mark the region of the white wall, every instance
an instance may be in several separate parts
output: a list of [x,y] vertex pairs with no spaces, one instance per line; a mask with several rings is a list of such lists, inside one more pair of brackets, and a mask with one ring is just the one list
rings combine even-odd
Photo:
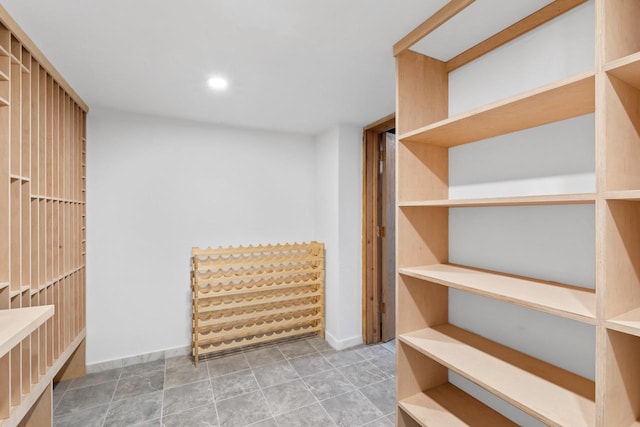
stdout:
[[340,124],[316,137],[316,225],[317,239],[326,242],[326,338],[336,348],[345,348],[362,342],[361,306],[362,292],[361,266],[362,252],[361,200],[362,194],[362,128]]
[[92,109],[88,117],[88,196],[87,337],[87,364],[190,345],[189,255],[192,246],[227,245],[273,242],[309,241],[315,238],[316,147],[312,138],[299,135],[208,126],[193,123],[97,109]]
[[[451,262],[593,288],[595,264],[594,205],[567,206],[464,208],[451,209],[449,219],[450,241],[449,258]],[[450,149],[450,198],[463,198],[595,192],[594,139],[594,116],[582,117]],[[455,114],[594,68],[594,5],[592,0],[556,20],[460,69],[450,75],[450,113]],[[452,323],[591,379],[595,376],[595,327],[501,302],[450,289],[449,318]],[[539,426],[539,422],[457,375],[450,373],[450,381],[513,419],[518,425]]]

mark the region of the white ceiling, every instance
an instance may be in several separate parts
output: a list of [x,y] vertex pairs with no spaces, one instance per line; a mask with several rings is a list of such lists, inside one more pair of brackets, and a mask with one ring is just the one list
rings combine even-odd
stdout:
[[[394,111],[395,102],[393,44],[445,4],[447,0],[58,0],[0,0],[5,7],[90,107],[102,107],[228,125],[316,134],[337,123],[365,125]],[[551,1],[546,0],[479,0],[449,27],[442,27],[418,50],[446,60]],[[206,88],[206,80],[212,73],[228,76],[230,87],[225,94],[214,94]]]

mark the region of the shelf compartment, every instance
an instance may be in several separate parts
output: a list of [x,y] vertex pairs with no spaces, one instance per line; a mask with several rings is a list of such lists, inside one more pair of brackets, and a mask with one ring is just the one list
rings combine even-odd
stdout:
[[604,364],[611,367],[604,372],[605,376],[602,386],[604,399],[604,413],[603,426],[639,426],[638,417],[640,413],[640,369],[638,369],[638,355],[640,355],[640,337],[613,330],[606,330],[604,341],[605,345]]
[[571,194],[549,195],[506,197],[471,199],[448,199],[400,202],[397,204],[401,207],[481,207],[504,206],[522,206],[545,205],[589,204],[593,204],[597,195],[594,193],[584,193],[582,194]]
[[606,321],[605,326],[610,329],[633,335],[640,337],[640,307],[630,311]]
[[605,199],[612,200],[640,201],[640,190],[621,190],[619,191],[608,191],[604,193]]
[[542,361],[451,325],[446,324],[400,335],[400,341],[408,345],[437,362],[454,371],[550,426],[595,426],[595,386],[594,382]]
[[639,52],[611,62],[605,65],[604,70],[609,74],[625,82],[636,89],[640,89],[640,52]]
[[448,383],[409,397],[398,402],[401,409],[422,426],[437,427],[451,427],[480,426],[504,427],[517,426],[516,424],[453,385]]
[[417,142],[446,147],[451,147],[482,140],[591,113],[595,111],[595,72],[586,72],[486,106],[418,129],[398,136],[403,141]]
[[400,268],[398,273],[419,279],[487,297],[504,301],[551,314],[590,324],[595,324],[596,312],[596,296],[593,290],[587,289],[551,282],[510,275],[472,268],[448,264],[438,264],[434,265],[405,268]]

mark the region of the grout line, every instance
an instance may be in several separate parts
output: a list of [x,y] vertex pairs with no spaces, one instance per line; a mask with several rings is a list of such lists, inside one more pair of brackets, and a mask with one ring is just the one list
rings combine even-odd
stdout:
[[217,402],[215,396],[213,385],[213,379],[211,378],[211,374],[209,370],[208,362],[205,362],[207,366],[207,372],[209,379],[212,395],[214,408],[216,415],[216,420],[219,427],[220,425],[220,419],[217,407]]
[[164,362],[163,379],[163,383],[161,403],[160,412],[160,423],[161,427],[163,425],[164,403],[165,390],[166,390],[165,386],[166,382],[167,359],[167,358],[164,359],[165,364]]
[[110,400],[109,403],[107,410],[105,414],[104,419],[101,425],[103,427],[105,423],[111,409],[111,406],[113,402],[113,399],[117,390],[120,379],[122,378],[122,374],[124,370],[124,368],[119,368],[121,369],[117,379],[115,387]]
[[[321,403],[321,402],[317,397],[312,391],[304,379],[304,377],[300,376],[300,379],[305,387],[315,400],[316,402],[331,421],[334,425],[338,425],[336,423]],[[292,367],[296,373],[298,373],[297,372],[293,366],[290,361],[288,361],[290,366]],[[310,405],[306,405],[308,406],[312,405],[311,403]],[[325,371],[320,371],[323,372],[327,372]],[[334,369],[336,368],[331,368]],[[302,408],[297,408],[300,409]],[[277,419],[276,422],[277,424]]]

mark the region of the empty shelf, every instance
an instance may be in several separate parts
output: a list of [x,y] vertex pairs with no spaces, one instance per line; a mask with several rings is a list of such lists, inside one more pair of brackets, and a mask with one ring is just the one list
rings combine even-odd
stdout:
[[437,427],[445,427],[490,426],[495,427],[518,426],[500,414],[451,384],[448,383],[409,397],[398,402],[400,407],[417,422],[422,426]]
[[607,328],[616,330],[621,332],[630,334],[635,335],[640,337],[640,308],[638,308],[606,321],[605,324]]
[[638,52],[606,64],[604,68],[607,73],[626,82],[635,88],[640,89],[640,52]]
[[439,146],[450,147],[469,143],[571,118],[594,112],[595,108],[595,72],[587,72],[489,105],[454,117],[437,122],[405,134],[400,135],[400,140],[426,143]]
[[593,382],[562,369],[451,325],[446,324],[400,335],[400,341],[410,346],[439,363],[454,371],[545,423],[554,426],[595,426],[595,386]]
[[550,195],[507,197],[472,199],[451,199],[435,200],[415,201],[399,202],[399,207],[410,207],[414,206],[419,207],[478,207],[503,206],[551,205],[582,204],[591,204],[595,202],[596,195],[593,193],[585,193],[583,194],[572,194]]
[[621,200],[636,201],[640,201],[640,190],[621,190],[619,191],[608,191],[604,193],[606,199],[611,200]]
[[505,301],[544,312],[590,324],[595,324],[596,310],[596,296],[593,290],[564,285],[552,282],[537,280],[472,268],[446,264],[404,268],[400,268],[399,273],[405,275],[487,297]]

